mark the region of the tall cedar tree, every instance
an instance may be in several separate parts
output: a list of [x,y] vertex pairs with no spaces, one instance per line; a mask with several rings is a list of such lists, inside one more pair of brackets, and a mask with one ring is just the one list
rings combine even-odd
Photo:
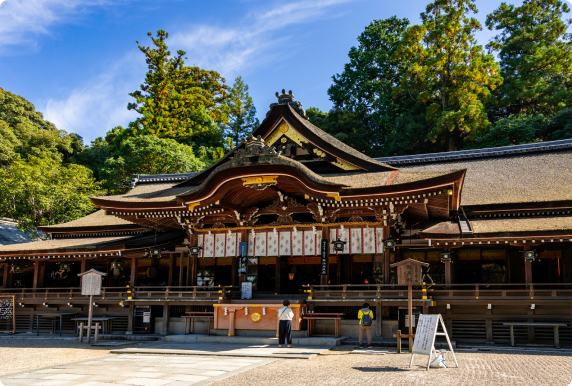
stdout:
[[521,6],[509,5],[503,2],[497,10],[487,16],[486,24],[489,29],[500,31],[487,46],[492,52],[497,52],[501,62],[501,74],[504,81],[497,94],[497,103],[493,104],[493,114],[497,117],[505,117],[511,114],[551,114],[569,106],[572,101],[572,35],[566,32],[572,20],[562,21],[561,16],[570,11],[567,4],[558,0],[525,0]]
[[401,79],[398,95],[410,94],[422,105],[427,106],[426,119],[430,129],[429,138],[448,151],[456,150],[462,144],[464,139],[472,138],[490,126],[485,110],[484,104],[490,96],[491,91],[502,82],[499,68],[492,56],[484,53],[482,47],[477,44],[474,33],[482,27],[476,19],[467,17],[468,12],[477,13],[473,0],[438,0],[428,5],[425,12],[420,14],[423,24],[409,27],[397,58],[408,61],[408,66]]
[[394,128],[395,119],[401,112],[401,104],[392,97],[393,91],[398,83],[399,77],[404,69],[403,62],[395,58],[395,54],[399,49],[403,35],[409,24],[408,19],[399,19],[395,16],[385,20],[375,20],[358,36],[359,47],[352,47],[349,53],[350,62],[346,64],[342,73],[333,76],[333,85],[327,90],[336,111],[333,118],[337,121],[354,121],[358,117],[363,117],[362,123],[353,127],[353,132],[340,131],[331,133],[348,144],[365,153],[372,156],[378,155],[382,152],[384,139]]
[[256,113],[256,109],[254,105],[251,97],[248,92],[249,87],[243,80],[241,76],[238,76],[229,91],[227,100],[228,116],[228,121],[224,128],[224,133],[233,141],[235,148],[240,142],[240,138],[245,137],[252,132],[259,126],[259,120],[255,117]]
[[128,104],[128,109],[137,111],[141,116],[129,124],[128,128],[117,127],[108,133],[106,138],[112,146],[112,150],[116,150],[125,138],[143,135],[152,135],[165,138],[192,137],[198,136],[204,133],[208,136],[210,132],[218,130],[218,125],[224,124],[227,120],[226,108],[225,104],[228,86],[224,84],[225,80],[217,72],[204,70],[198,67],[186,67],[183,58],[186,53],[180,50],[172,57],[165,40],[170,36],[165,31],[159,30],[154,38],[151,32],[147,33],[155,47],[137,46],[145,56],[148,69],[144,84],[141,85],[141,89],[129,94],[137,101]]

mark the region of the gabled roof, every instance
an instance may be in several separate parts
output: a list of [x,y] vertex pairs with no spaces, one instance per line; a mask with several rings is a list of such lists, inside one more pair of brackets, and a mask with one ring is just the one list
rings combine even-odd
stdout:
[[24,243],[32,241],[32,240],[17,228],[17,223],[10,219],[0,218],[0,245],[7,245],[19,243]]
[[[554,203],[572,200],[572,140],[518,146],[493,149],[484,149],[472,151],[410,156],[410,162],[406,164],[399,164],[401,171],[425,173],[430,172],[443,172],[455,169],[466,169],[467,171],[462,193],[461,204],[466,207],[489,206],[491,210],[509,205],[536,203]],[[400,160],[400,156],[381,159],[393,164],[393,158]],[[469,153],[465,160],[458,153]],[[433,157],[431,162],[426,162],[428,156]]]
[[78,233],[112,233],[132,231],[143,232],[146,228],[128,221],[112,216],[106,215],[105,210],[99,210],[84,217],[65,223],[47,226],[43,226],[39,227],[41,231],[48,234],[61,233],[69,234]]
[[373,159],[345,144],[319,128],[306,119],[302,117],[288,104],[278,104],[273,106],[270,112],[253,135],[260,136],[266,140],[278,129],[282,121],[286,121],[293,130],[320,150],[328,153],[332,156],[351,164],[364,171],[372,172],[375,171],[387,171],[396,170],[395,168]]

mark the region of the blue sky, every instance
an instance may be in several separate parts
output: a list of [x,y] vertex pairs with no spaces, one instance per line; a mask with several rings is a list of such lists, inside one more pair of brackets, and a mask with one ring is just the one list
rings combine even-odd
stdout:
[[[274,92],[290,88],[305,108],[312,107],[328,110],[331,106],[327,93],[333,75],[342,71],[350,48],[356,44],[356,38],[371,21],[396,15],[417,23],[428,1],[348,0],[277,1],[265,0],[45,0],[0,0],[0,87],[27,98],[59,128],[80,134],[87,143],[118,125],[125,125],[135,116],[125,108],[130,99],[128,93],[138,89],[146,70],[143,56],[138,50],[135,41],[147,44],[147,32],[163,29],[171,33],[168,42],[172,52],[181,49],[187,51],[187,63],[218,71],[231,85],[236,75],[242,75],[248,85],[260,118],[265,116],[269,104],[275,102]],[[499,6],[500,1],[476,0],[479,12],[476,16],[483,24],[487,14]],[[493,34],[486,29],[477,36],[484,45]]]

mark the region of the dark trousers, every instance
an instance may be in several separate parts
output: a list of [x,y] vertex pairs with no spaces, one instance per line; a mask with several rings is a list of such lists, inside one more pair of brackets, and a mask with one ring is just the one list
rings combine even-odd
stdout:
[[279,323],[279,344],[281,345],[285,343],[286,340],[289,345],[292,344],[292,328],[291,321],[287,320],[280,320]]

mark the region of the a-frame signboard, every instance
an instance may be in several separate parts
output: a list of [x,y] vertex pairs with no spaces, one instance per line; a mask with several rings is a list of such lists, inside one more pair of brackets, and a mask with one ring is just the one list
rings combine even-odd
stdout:
[[[417,328],[413,345],[412,354],[410,362],[410,367],[412,366],[413,360],[415,354],[428,355],[429,357],[427,365],[427,370],[428,370],[431,362],[432,356],[435,351],[434,345],[436,336],[445,336],[451,353],[457,367],[459,366],[454,352],[441,314],[435,315],[421,315],[418,321]],[[437,332],[439,322],[440,323],[444,332],[442,333]]]

